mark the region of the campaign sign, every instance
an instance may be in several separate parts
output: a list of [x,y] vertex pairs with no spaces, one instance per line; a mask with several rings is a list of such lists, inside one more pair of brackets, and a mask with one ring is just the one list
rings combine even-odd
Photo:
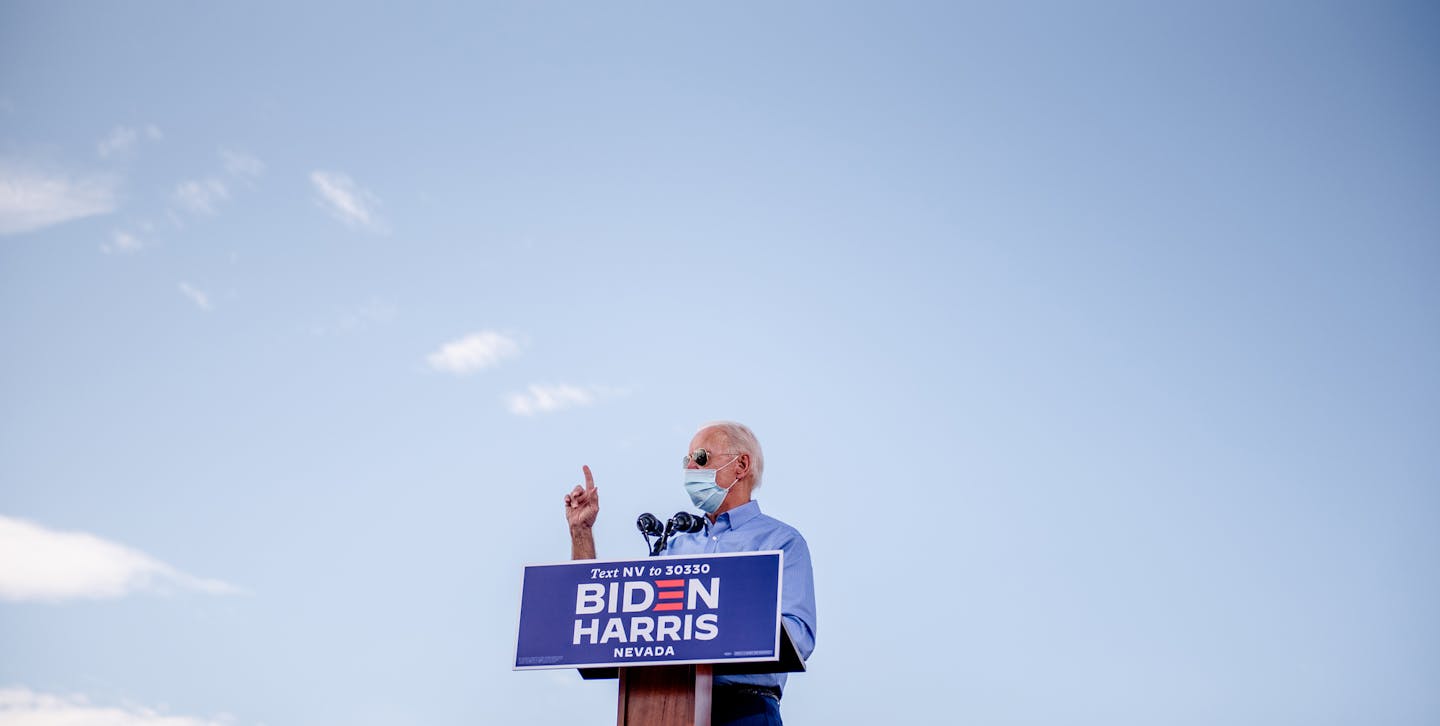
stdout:
[[589,560],[560,564],[526,566],[525,571],[514,669],[602,667],[669,664],[772,661],[779,658],[782,551],[761,552],[657,557],[640,560],[611,561]]

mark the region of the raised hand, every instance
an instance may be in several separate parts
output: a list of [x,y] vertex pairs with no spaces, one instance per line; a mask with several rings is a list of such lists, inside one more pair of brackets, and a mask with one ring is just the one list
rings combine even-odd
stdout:
[[584,486],[576,485],[573,490],[564,497],[566,518],[569,525],[572,530],[579,528],[589,529],[595,524],[599,509],[599,495],[591,472],[587,464],[583,469],[585,479]]

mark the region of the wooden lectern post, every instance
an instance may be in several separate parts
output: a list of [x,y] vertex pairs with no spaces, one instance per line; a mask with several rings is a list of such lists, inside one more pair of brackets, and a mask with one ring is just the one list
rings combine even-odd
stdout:
[[619,686],[617,726],[710,726],[712,699],[713,671],[710,665],[695,665],[628,667],[619,669]]

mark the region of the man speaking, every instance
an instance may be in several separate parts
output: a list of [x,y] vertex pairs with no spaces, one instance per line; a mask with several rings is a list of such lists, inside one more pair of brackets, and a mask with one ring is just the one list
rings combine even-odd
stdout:
[[[667,554],[685,555],[775,550],[785,552],[781,606],[784,623],[801,657],[806,660],[814,649],[816,620],[813,575],[808,545],[797,529],[762,513],[752,494],[761,485],[764,461],[759,441],[746,426],[732,422],[715,422],[702,426],[692,439],[683,461],[683,485],[694,504],[706,514],[706,526],[701,532],[676,534],[669,542]],[[785,673],[714,677],[712,725],[762,726],[782,724],[778,706],[787,680]],[[594,559],[596,555],[593,531],[599,509],[599,495],[590,470],[584,466],[585,483],[563,497],[571,536],[573,559]]]

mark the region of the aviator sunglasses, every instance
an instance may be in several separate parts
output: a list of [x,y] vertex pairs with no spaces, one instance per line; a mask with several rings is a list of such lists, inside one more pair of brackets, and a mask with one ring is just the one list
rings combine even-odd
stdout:
[[693,462],[695,465],[703,467],[707,464],[711,457],[715,456],[738,455],[738,452],[708,452],[705,448],[700,448],[682,458],[682,464],[687,466]]

